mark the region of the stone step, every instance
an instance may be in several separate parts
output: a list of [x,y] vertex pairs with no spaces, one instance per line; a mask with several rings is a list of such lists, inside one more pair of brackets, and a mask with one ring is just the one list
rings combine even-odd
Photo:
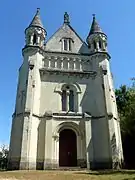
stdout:
[[67,171],[79,171],[86,170],[86,168],[76,167],[61,167],[57,168],[52,170],[54,170]]

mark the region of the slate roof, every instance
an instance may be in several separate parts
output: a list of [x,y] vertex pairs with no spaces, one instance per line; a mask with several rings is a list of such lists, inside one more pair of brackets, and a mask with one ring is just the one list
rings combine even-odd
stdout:
[[93,20],[90,31],[89,35],[96,33],[103,33],[97,21],[96,20],[95,15],[93,15]]
[[37,11],[34,17],[29,26],[30,27],[40,27],[44,29],[43,25],[41,21],[40,14],[40,10],[41,9],[37,8]]

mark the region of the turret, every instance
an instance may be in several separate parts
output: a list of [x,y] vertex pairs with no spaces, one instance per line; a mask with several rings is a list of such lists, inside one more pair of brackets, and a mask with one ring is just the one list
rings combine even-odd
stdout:
[[102,30],[96,20],[96,18],[94,14],[93,16],[93,20],[89,34],[87,38],[87,42],[91,53],[98,52],[107,52],[107,38],[106,34],[102,32]]
[[40,14],[40,10],[41,9],[37,8],[37,11],[33,19],[28,27],[26,28],[25,33],[26,44],[25,47],[30,46],[38,46],[42,48],[44,48],[45,40],[47,34],[45,29],[44,29],[43,25],[41,21]]

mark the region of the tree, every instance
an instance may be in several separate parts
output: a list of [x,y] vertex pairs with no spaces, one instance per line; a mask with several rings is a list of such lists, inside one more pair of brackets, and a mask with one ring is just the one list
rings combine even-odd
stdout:
[[2,145],[0,148],[0,169],[7,169],[8,157],[8,155],[9,151],[7,146],[6,145]]
[[135,136],[135,83],[132,83],[134,84],[130,87],[128,87],[125,85],[122,86],[118,89],[116,89],[116,98],[120,120],[121,129],[123,145],[124,157],[126,165],[126,167],[131,168],[135,168],[135,140],[134,142]]

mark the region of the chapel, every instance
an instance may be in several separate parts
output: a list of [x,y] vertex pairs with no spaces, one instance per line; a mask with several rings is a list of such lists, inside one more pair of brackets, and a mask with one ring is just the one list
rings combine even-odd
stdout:
[[69,14],[65,11],[63,22],[60,28],[47,40],[47,29],[42,23],[40,16],[40,9],[38,8],[34,17],[29,25],[25,30],[25,44],[22,50],[23,61],[19,70],[15,110],[12,116],[12,123],[8,164],[8,169],[12,170],[16,169],[38,169],[42,170],[47,169],[54,169],[68,167],[95,169],[110,169],[119,166],[123,161],[123,154],[120,129],[120,120],[118,116],[113,79],[110,67],[111,58],[107,49],[107,36],[98,23],[94,14],[91,26],[88,23],[88,29],[83,30],[88,32],[86,41],[81,38],[73,28],[71,24]]

